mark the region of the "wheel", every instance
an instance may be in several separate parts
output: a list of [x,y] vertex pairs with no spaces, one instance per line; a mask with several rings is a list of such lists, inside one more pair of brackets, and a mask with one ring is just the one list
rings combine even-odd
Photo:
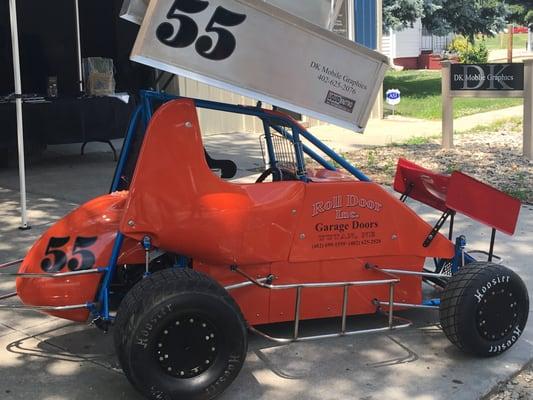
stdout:
[[514,345],[523,332],[528,318],[529,306],[528,292],[521,278],[513,271],[502,265],[484,262],[469,263],[467,268],[463,268],[450,279],[442,294],[440,306],[440,319],[443,331],[451,342],[461,349],[466,352],[485,357],[497,355],[507,350]]
[[247,349],[247,334],[244,319],[237,305],[224,288],[208,277],[190,269],[172,269],[157,272],[142,280],[129,291],[119,308],[114,329],[114,343],[119,361],[129,381],[149,399],[168,400],[186,399],[197,400],[212,399],[221,393],[237,376],[244,362]]

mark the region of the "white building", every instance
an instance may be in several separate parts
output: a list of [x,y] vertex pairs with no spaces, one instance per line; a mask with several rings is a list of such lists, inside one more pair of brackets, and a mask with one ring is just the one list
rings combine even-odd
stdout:
[[382,37],[382,52],[393,60],[395,65],[402,66],[406,69],[440,69],[439,56],[448,46],[453,38],[453,33],[446,36],[436,36],[423,27],[420,19],[413,24],[413,27],[409,27],[400,31],[389,31],[389,34]]

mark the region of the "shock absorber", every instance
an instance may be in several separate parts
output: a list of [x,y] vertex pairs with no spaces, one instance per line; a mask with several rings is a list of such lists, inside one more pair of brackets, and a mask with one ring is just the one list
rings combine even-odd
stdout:
[[143,239],[142,241],[142,245],[145,251],[145,268],[144,277],[146,277],[150,275],[149,267],[150,259],[150,252],[152,248],[151,239],[147,234]]

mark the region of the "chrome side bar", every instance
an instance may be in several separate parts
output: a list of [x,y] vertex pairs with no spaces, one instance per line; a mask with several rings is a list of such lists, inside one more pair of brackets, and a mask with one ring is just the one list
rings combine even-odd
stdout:
[[0,269],[8,268],[8,267],[22,263],[23,259],[21,259],[12,261],[2,264],[0,264]]
[[[255,285],[255,283],[250,281],[246,281],[235,284],[230,285],[223,287],[228,291],[250,286]],[[268,276],[267,278],[261,278],[257,279],[257,281],[263,283],[269,280]]]
[[[296,289],[296,293],[294,317],[294,325],[292,338],[276,338],[268,335],[251,326],[248,328],[253,332],[270,340],[280,343],[286,343],[344,336],[366,333],[379,332],[407,327],[413,324],[409,321],[400,325],[394,325],[395,320],[405,320],[393,316],[394,302],[394,285],[401,281],[390,273],[377,268],[372,268],[385,275],[390,276],[390,279],[382,279],[362,281],[331,282],[311,283],[303,283],[274,285],[265,281],[269,282],[273,280],[274,276],[258,279],[254,278],[236,266],[232,266],[231,269],[246,278],[249,282],[243,282],[242,286],[245,283],[254,284],[262,288],[274,290],[279,290]],[[341,326],[340,332],[331,334],[303,337],[299,337],[301,302],[301,297],[302,289],[307,288],[331,288],[334,287],[343,287],[343,292]],[[346,331],[347,305],[348,305],[349,287],[354,286],[370,286],[373,285],[389,285],[389,294],[388,311],[388,324],[386,327],[354,331]]]
[[[377,328],[369,329],[363,329],[354,331],[350,331],[328,334],[311,336],[292,338],[280,338],[271,336],[251,326],[247,327],[250,331],[269,340],[279,343],[283,343],[284,344],[294,342],[299,342],[315,340],[320,339],[332,338],[362,334],[382,332],[401,329],[406,328],[412,325],[411,321],[402,324]],[[397,317],[394,317],[395,320],[401,320]],[[401,319],[402,321],[406,321],[406,319]]]
[[67,306],[39,306],[23,305],[16,304],[12,305],[0,305],[0,310],[5,309],[31,310],[35,310],[37,311],[41,310],[52,311],[61,311],[79,309],[85,308],[89,308],[89,304],[65,305]]
[[[276,285],[264,283],[252,277],[237,267],[232,267],[233,271],[238,273],[256,285],[267,289],[280,290],[286,290],[300,287],[303,288],[328,288],[333,287],[356,286],[368,286],[372,285],[395,284],[400,282],[399,278],[384,279],[380,280],[360,281],[332,282],[308,283],[284,284],[280,285]],[[380,269],[375,269],[379,271],[384,271]]]
[[[77,271],[50,273],[21,273],[15,272],[11,273],[7,272],[1,272],[0,277],[5,276],[11,276],[23,278],[58,278],[94,274],[106,272],[106,268],[96,268],[98,269],[93,269]],[[11,309],[23,310],[62,311],[86,308],[90,308],[90,304],[86,303],[87,304],[80,304],[60,306],[36,306],[21,304],[0,304],[0,310]],[[20,264],[23,260],[19,260],[8,262],[0,265],[0,269],[7,268],[14,265]],[[16,292],[0,295],[0,301],[18,296]]]
[[295,311],[295,315],[294,328],[293,339],[296,340],[298,339],[299,329],[301,301],[301,294],[302,288],[301,286],[296,288],[296,292]]
[[443,291],[444,289],[444,288],[428,280],[425,280],[422,282],[432,287],[434,290],[439,291]]
[[24,278],[59,278],[73,276],[93,274],[100,273],[104,273],[106,270],[106,268],[100,268],[98,269],[94,269],[75,271],[65,272],[59,273],[0,273],[0,277],[3,276],[12,276]]
[[[490,255],[490,253],[486,251],[482,250],[470,250],[465,253],[469,255],[475,254],[479,254],[486,255],[488,258]],[[497,259],[497,263],[499,264],[504,262],[503,258],[494,254],[492,254],[492,257],[493,259]]]
[[426,277],[445,278],[449,278],[452,276],[450,275],[437,273],[423,272],[412,271],[402,270],[392,269],[388,269],[373,267],[375,270],[389,273],[393,274],[404,275],[409,275]]
[[341,326],[341,333],[345,334],[346,332],[346,320],[347,314],[348,294],[349,296],[348,290],[349,288],[350,287],[346,286],[342,289],[344,290],[343,295],[342,315]]
[[0,300],[2,300],[17,296],[17,293],[15,292],[11,292],[13,293],[3,294],[5,295],[0,295]]
[[[395,301],[393,304],[394,307],[417,308],[422,309],[434,309],[438,310],[440,306],[433,306],[421,304],[398,303],[397,303]],[[377,304],[382,305],[389,305],[389,301],[378,301]]]

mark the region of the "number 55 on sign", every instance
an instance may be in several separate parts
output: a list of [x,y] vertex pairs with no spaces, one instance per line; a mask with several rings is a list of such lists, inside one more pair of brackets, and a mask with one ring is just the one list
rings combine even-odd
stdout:
[[131,56],[132,60],[243,95],[359,131],[365,126],[388,64],[387,57],[356,44],[260,0],[151,0],[145,16]]

